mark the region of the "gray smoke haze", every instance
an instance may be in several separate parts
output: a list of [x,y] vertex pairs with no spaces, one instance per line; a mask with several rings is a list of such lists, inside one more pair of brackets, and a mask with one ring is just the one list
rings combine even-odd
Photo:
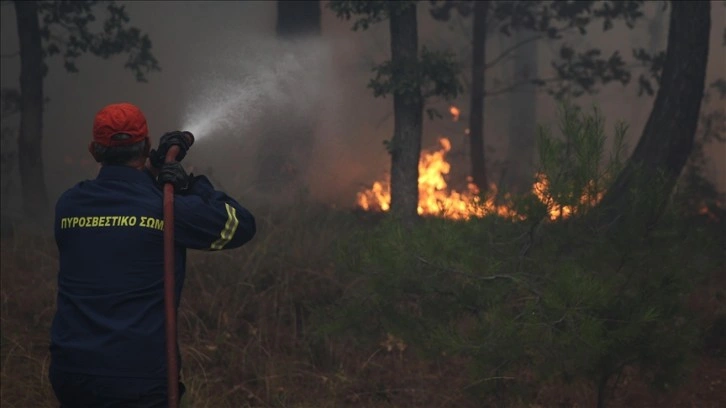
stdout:
[[[50,60],[45,85],[47,102],[44,125],[44,157],[51,200],[80,180],[94,177],[98,169],[86,152],[94,114],[106,104],[125,101],[137,104],[146,114],[154,143],[167,130],[188,129],[196,134],[197,142],[185,162],[196,172],[209,173],[216,182],[244,201],[254,199],[257,183],[258,147],[271,123],[285,117],[309,117],[315,125],[311,165],[301,180],[313,198],[343,206],[352,206],[357,191],[387,173],[390,160],[381,142],[392,135],[392,99],[375,99],[366,85],[371,76],[370,65],[388,58],[388,28],[385,23],[375,25],[365,32],[351,32],[351,23],[339,20],[328,10],[323,8],[322,35],[318,40],[301,40],[291,45],[275,39],[276,2],[126,2],[133,25],[148,33],[163,71],[149,75],[149,84],[136,83],[130,72],[123,70],[124,57],[101,60],[90,56],[79,59],[79,74],[66,74],[59,59]],[[577,100],[584,107],[596,102],[611,125],[618,119],[630,123],[629,146],[634,147],[652,107],[652,97],[637,97],[635,87],[606,86],[598,95]],[[470,22],[455,20],[448,24],[432,21],[425,6],[420,8],[419,18],[420,44],[457,52],[468,78]],[[620,25],[605,33],[594,29],[586,38],[572,37],[570,43],[603,47],[604,53],[620,48],[626,57],[635,46],[665,45],[668,23],[666,12],[659,41],[650,38],[646,23],[633,32]],[[507,156],[509,125],[516,116],[506,94],[486,99],[486,136],[492,160]],[[460,121],[440,120],[425,122],[423,147],[433,146],[438,136],[450,137],[454,148],[449,156],[455,169],[467,172],[465,118]],[[722,5],[715,2],[712,11],[712,33],[707,82],[724,75],[726,66],[722,35],[726,22]],[[2,5],[1,43],[3,55],[14,54],[18,48],[13,6],[7,2]],[[722,191],[726,191],[726,146],[720,145],[710,149],[710,174]],[[555,124],[555,104],[544,94],[531,94],[537,105],[537,123]],[[19,58],[2,58],[1,87],[18,87]],[[551,75],[550,63],[558,48],[543,42],[538,51],[540,75]],[[507,76],[508,64],[492,70],[486,85],[493,90],[496,78]],[[511,40],[493,37],[486,46],[492,54],[506,47]],[[298,135],[291,131],[282,139],[296,147]],[[467,93],[452,103],[467,111]],[[658,3],[647,4],[648,16],[656,15]],[[446,112],[449,103],[438,102],[434,105]]]
[[234,67],[239,75],[231,76],[214,72],[214,66],[210,64],[209,73],[203,80],[196,81],[189,87],[189,94],[184,112],[182,126],[206,139],[220,133],[239,133],[241,137],[270,110],[289,109],[293,108],[302,116],[314,116],[318,114],[311,109],[322,98],[326,85],[325,81],[334,68],[329,63],[330,52],[324,40],[310,40],[291,43],[282,43],[272,38],[259,40],[210,61]]
[[[345,117],[345,88],[338,83],[333,56],[335,41],[323,38],[311,38],[288,43],[267,36],[222,53],[220,57],[208,59],[203,69],[206,74],[185,84],[185,95],[181,118],[182,128],[195,133],[198,142],[194,157],[190,156],[190,162],[205,171],[225,174],[219,178],[231,187],[250,194],[254,192],[254,186],[265,181],[251,178],[260,162],[257,154],[260,144],[269,142],[264,138],[266,129],[272,126],[275,121],[286,120],[293,124],[307,120],[314,124],[314,149],[310,158],[311,166],[301,181],[318,198],[330,199],[335,193],[335,182],[327,179],[326,175],[334,174],[335,170],[330,163],[339,168],[346,165],[338,161],[341,152],[336,152],[351,122],[338,120]],[[293,130],[283,136],[284,142],[296,146],[298,134]],[[214,67],[227,67],[226,72],[221,72]]]

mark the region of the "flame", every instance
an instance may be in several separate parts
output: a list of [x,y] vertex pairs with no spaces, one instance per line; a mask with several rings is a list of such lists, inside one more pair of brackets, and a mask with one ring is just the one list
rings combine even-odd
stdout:
[[[519,217],[510,205],[496,203],[496,186],[491,184],[489,197],[481,198],[479,190],[474,183],[469,180],[466,191],[460,192],[449,189],[445,177],[450,172],[451,166],[445,159],[446,154],[451,150],[451,141],[446,138],[439,138],[439,149],[432,151],[424,151],[419,162],[419,201],[417,211],[419,215],[440,216],[451,219],[464,220],[473,217],[482,217],[489,214],[494,214],[507,218]],[[372,187],[357,194],[357,205],[365,211],[388,211],[390,207],[390,185],[389,180],[375,182]]]
[[711,209],[714,208],[723,210],[724,206],[720,200],[716,200],[712,205],[712,207],[705,203],[701,203],[697,211],[698,215],[705,216],[712,222],[720,222],[720,217]]
[[[446,179],[451,169],[451,165],[446,159],[446,155],[451,149],[450,139],[442,137],[439,141],[439,148],[431,151],[423,151],[418,165],[419,175],[418,181],[419,189],[418,215],[435,216],[458,220],[465,220],[475,217],[479,218],[491,214],[506,218],[523,220],[525,217],[513,210],[509,195],[505,195],[498,200],[498,192],[496,184],[490,184],[488,194],[482,197],[478,188],[469,178],[466,190],[459,192],[449,188]],[[371,188],[365,189],[357,194],[357,206],[366,211],[388,211],[390,207],[390,180],[375,181]],[[539,173],[531,189],[536,197],[547,206],[550,220],[554,220],[568,217],[577,212],[577,208],[557,204],[549,192],[549,182],[546,175]],[[595,205],[602,197],[605,191],[597,191],[595,183],[590,182],[579,200],[582,205]]]
[[[532,192],[541,202],[547,206],[549,217],[552,220],[567,218],[576,212],[578,208],[571,206],[558,204],[549,191],[549,181],[546,175],[542,173],[538,173],[532,187]],[[581,195],[579,201],[584,206],[593,206],[599,202],[604,195],[605,191],[597,189],[594,182],[591,180]]]
[[452,121],[456,122],[459,120],[460,116],[460,111],[457,107],[452,105],[449,109],[449,111],[452,116]]

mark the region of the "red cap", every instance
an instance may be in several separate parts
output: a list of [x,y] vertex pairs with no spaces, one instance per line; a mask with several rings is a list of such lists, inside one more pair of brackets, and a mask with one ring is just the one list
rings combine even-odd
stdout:
[[[148,137],[148,129],[146,119],[144,115],[139,108],[132,104],[128,103],[118,103],[109,105],[100,110],[95,117],[93,127],[93,141],[101,145],[109,147],[130,145],[142,141]],[[112,138],[118,134],[126,134],[131,137],[126,138]]]

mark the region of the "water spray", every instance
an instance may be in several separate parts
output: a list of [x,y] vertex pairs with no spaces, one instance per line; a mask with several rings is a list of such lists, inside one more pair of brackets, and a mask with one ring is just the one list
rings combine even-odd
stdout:
[[235,136],[263,120],[267,112],[278,111],[293,112],[297,115],[306,116],[313,114],[311,101],[320,99],[325,86],[326,74],[321,68],[321,62],[327,60],[330,51],[327,43],[317,40],[292,44],[282,43],[276,40],[259,39],[229,53],[230,60],[215,58],[214,66],[206,67],[203,77],[190,92],[189,103],[182,115],[182,128],[190,131],[199,139],[207,139],[223,132]]
[[255,109],[256,103],[260,96],[259,92],[255,92],[255,88],[247,86],[243,83],[236,86],[232,92],[229,84],[225,85],[217,84],[209,87],[215,90],[215,97],[208,96],[196,101],[185,116],[183,128],[200,137],[206,137],[222,130],[230,130],[248,125],[248,119],[260,113]]

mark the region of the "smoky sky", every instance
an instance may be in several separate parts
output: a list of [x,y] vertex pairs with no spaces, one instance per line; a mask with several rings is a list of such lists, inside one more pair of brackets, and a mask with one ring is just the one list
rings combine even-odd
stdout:
[[[149,83],[138,83],[124,67],[125,56],[103,60],[86,55],[78,60],[79,73],[66,73],[57,57],[48,61],[50,69],[45,80],[44,157],[51,200],[79,180],[94,177],[96,168],[87,152],[94,113],[107,104],[124,101],[134,103],[146,113],[153,142],[166,131],[179,129],[227,101],[228,112],[216,116],[221,125],[201,135],[186,161],[196,172],[209,172],[221,185],[241,197],[252,196],[256,181],[257,149],[271,120],[279,120],[279,111],[315,117],[315,144],[305,182],[313,197],[340,205],[353,205],[357,190],[383,176],[390,164],[382,142],[392,136],[392,99],[376,99],[366,87],[371,75],[370,67],[388,57],[388,26],[380,23],[365,32],[352,32],[350,22],[338,20],[331,11],[323,8],[322,35],[319,39],[304,39],[288,45],[275,38],[276,3],[272,1],[206,2],[140,1],[124,2],[133,25],[148,33],[162,71],[149,74]],[[628,141],[631,148],[636,144],[652,106],[652,97],[637,97],[634,83],[625,89],[619,85],[607,86],[596,96],[579,98],[576,102],[584,107],[596,103],[608,120],[608,135],[615,120],[626,120],[630,125]],[[420,44],[456,52],[468,73],[470,22],[456,19],[449,23],[433,22],[424,7],[420,7]],[[664,13],[660,39],[650,39],[645,22],[632,32],[621,25],[605,33],[594,29],[586,38],[572,38],[575,46],[601,46],[605,52],[620,49],[627,58],[634,46],[665,46],[669,12]],[[505,154],[510,118],[517,115],[505,95],[486,99],[486,142],[493,156]],[[19,57],[6,57],[18,51],[14,9],[9,2],[2,3],[2,87],[18,88]],[[437,136],[449,136],[455,148],[450,155],[453,166],[466,170],[465,154],[459,154],[466,144],[465,121],[455,122],[445,115],[443,120],[426,121],[423,146],[434,146]],[[722,5],[714,2],[712,9],[712,31],[707,83],[726,73],[723,33],[726,19]],[[710,175],[723,192],[726,188],[726,146],[710,146]],[[556,107],[552,99],[543,94],[531,94],[536,102],[538,124],[554,124]],[[543,43],[536,47],[540,73],[545,76],[557,46]],[[510,39],[492,36],[486,45],[492,54],[508,46]],[[487,75],[488,87],[507,70],[504,64]],[[466,111],[468,93],[451,102]],[[294,146],[297,137],[293,130],[284,139]],[[647,4],[647,14],[654,15],[657,1]],[[445,111],[449,103],[439,100],[434,104]],[[3,143],[4,150],[14,145]]]

